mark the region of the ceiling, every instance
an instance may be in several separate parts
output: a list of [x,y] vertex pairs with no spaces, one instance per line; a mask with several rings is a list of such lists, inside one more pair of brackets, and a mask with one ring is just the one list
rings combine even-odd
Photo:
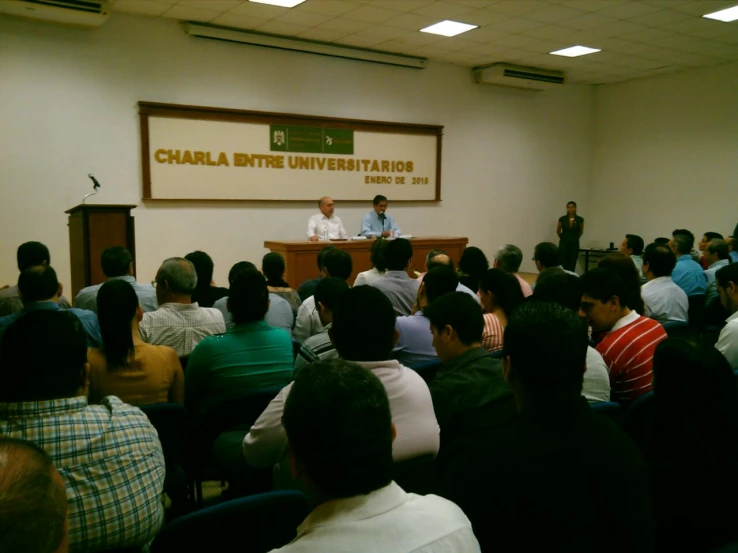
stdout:
[[[705,67],[738,60],[738,22],[726,23],[705,19],[701,15],[738,4],[738,0],[390,0],[307,0],[295,8],[289,9],[240,0],[114,0],[113,10],[117,12],[192,21],[416,56],[469,67],[504,62],[565,71],[569,81],[592,84],[612,83],[699,67]],[[478,25],[477,29],[452,38],[417,32],[421,28],[445,19]],[[578,58],[551,56],[548,52],[577,44],[600,48],[601,52]]]

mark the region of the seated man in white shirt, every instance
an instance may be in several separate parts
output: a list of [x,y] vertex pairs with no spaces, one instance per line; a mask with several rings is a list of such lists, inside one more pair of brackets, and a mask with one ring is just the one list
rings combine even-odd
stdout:
[[642,273],[643,258],[644,242],[640,236],[632,234],[626,234],[619,248],[619,252],[631,258],[636,268],[641,279],[641,284],[645,284],[646,280]]
[[708,242],[703,252],[704,258],[709,267],[705,270],[705,275],[707,283],[707,289],[705,299],[705,305],[708,306],[714,301],[718,300],[719,296],[716,285],[716,272],[723,267],[731,263],[728,245],[726,241],[717,238]]
[[357,553],[382,551],[440,553],[470,553],[481,551],[468,519],[456,505],[435,495],[421,496],[407,493],[393,481],[393,441],[400,431],[393,423],[394,410],[381,381],[367,369],[346,361],[335,360],[308,365],[296,378],[286,402],[282,420],[290,443],[290,462],[292,473],[320,503],[298,528],[295,541],[275,551],[285,553],[308,552],[335,553],[349,551]]
[[310,241],[326,240],[347,239],[348,237],[340,219],[334,215],[335,207],[335,203],[332,198],[325,196],[320,199],[318,205],[321,213],[310,217],[308,224],[307,236]]
[[738,264],[731,264],[719,270],[716,274],[717,287],[722,305],[730,314],[715,346],[726,358],[734,370],[738,370]]
[[[379,291],[369,286],[362,286],[345,291],[341,296],[334,314],[330,335],[341,359],[353,361],[374,373],[384,385],[390,399],[394,424],[397,429],[397,438],[393,445],[393,457],[396,462],[424,455],[436,455],[439,448],[439,431],[428,386],[416,372],[391,359],[392,350],[397,343],[396,319],[394,311],[388,299]],[[287,437],[281,423],[285,402],[291,390],[291,383],[281,391],[260,416],[244,439],[243,449],[246,460],[253,468],[268,468],[283,460],[287,451]]]
[[676,322],[688,322],[689,301],[685,291],[671,280],[671,275],[676,265],[676,258],[672,250],[667,246],[652,243],[646,247],[643,256],[642,273],[648,281],[641,289],[641,293],[644,303],[644,315],[661,323]]

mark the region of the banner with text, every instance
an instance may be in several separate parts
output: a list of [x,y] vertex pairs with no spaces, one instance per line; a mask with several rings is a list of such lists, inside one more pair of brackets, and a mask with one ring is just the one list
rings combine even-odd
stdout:
[[251,200],[314,201],[326,195],[338,200],[368,200],[381,193],[394,201],[440,201],[440,158],[442,127],[334,119],[140,102],[143,167],[143,198],[154,200]]

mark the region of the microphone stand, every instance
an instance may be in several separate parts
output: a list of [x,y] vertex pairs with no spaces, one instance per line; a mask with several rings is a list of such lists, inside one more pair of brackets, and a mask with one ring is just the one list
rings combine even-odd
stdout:
[[81,204],[85,204],[87,198],[96,194],[97,194],[98,190],[101,186],[100,184],[92,174],[88,174],[88,176],[93,182],[93,192],[86,195],[84,197]]

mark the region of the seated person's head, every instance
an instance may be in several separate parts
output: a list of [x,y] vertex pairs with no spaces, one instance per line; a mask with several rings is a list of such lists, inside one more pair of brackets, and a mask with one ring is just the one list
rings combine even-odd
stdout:
[[230,285],[227,303],[227,308],[232,315],[235,324],[244,324],[263,320],[269,308],[269,294],[265,278],[257,269],[243,271],[236,275]]
[[194,266],[197,277],[197,283],[196,287],[202,289],[207,289],[212,283],[214,268],[214,264],[211,257],[206,252],[200,251],[195,251],[186,255],[185,259],[191,262]]
[[463,292],[453,292],[444,295],[433,302],[424,311],[424,315],[430,320],[430,328],[433,338],[433,346],[442,363],[447,364],[469,349],[481,346],[484,323],[482,310],[478,302],[468,294]]
[[642,255],[644,247],[644,241],[640,236],[632,234],[626,234],[619,248],[619,252],[627,256],[638,256]]
[[463,274],[477,279],[481,278],[482,274],[489,268],[489,263],[485,255],[481,249],[470,245],[463,250],[458,266],[459,271]]
[[439,266],[428,271],[425,276],[418,292],[418,299],[419,307],[424,308],[429,304],[432,303],[442,296],[449,293],[455,292],[459,283],[458,275],[451,267],[445,266]]
[[98,317],[103,344],[103,350],[108,368],[119,368],[128,366],[133,359],[134,353],[134,347],[132,333],[134,321],[139,322],[143,319],[143,311],[140,306],[138,297],[130,283],[123,280],[114,279],[108,281],[102,285],[97,294],[97,301]]
[[346,280],[334,277],[326,277],[317,284],[314,296],[315,302],[315,307],[318,311],[320,319],[324,326],[333,321],[333,314],[342,296],[350,288]]
[[405,271],[408,267],[413,256],[413,249],[410,241],[403,238],[398,238],[388,242],[384,250],[385,256],[385,262],[387,266],[387,270],[394,271]]
[[738,311],[738,263],[732,263],[719,269],[716,273],[716,283],[722,305],[726,309],[729,314]]
[[18,285],[19,294],[23,303],[28,304],[34,302],[55,300],[62,295],[62,286],[58,281],[55,270],[48,264],[38,265],[23,270],[19,276]]
[[387,241],[383,240],[375,240],[372,244],[370,250],[370,260],[373,267],[380,272],[384,272],[386,269],[386,263],[384,257],[384,248],[386,247]]
[[698,246],[699,251],[705,251],[710,241],[717,239],[723,239],[723,235],[717,232],[706,232],[703,236]]
[[157,272],[155,279],[156,285],[157,301],[160,306],[175,299],[180,299],[188,301],[198,284],[198,276],[194,264],[187,259],[174,257],[165,260]]
[[584,274],[581,278],[582,295],[579,314],[595,331],[609,331],[617,321],[627,314],[627,306],[628,290],[626,285],[617,273],[611,269],[598,267]]
[[730,254],[727,242],[718,238],[710,240],[706,246],[704,252],[704,256],[708,263],[711,265],[720,261],[730,259]]
[[27,242],[20,245],[17,250],[17,265],[20,272],[21,272],[28,268],[38,265],[50,264],[50,256],[48,248],[43,244],[39,242]]
[[336,247],[331,245],[327,245],[322,248],[318,253],[316,258],[317,260],[317,264],[319,272],[322,273],[324,265],[323,262],[324,256],[329,252],[337,249]]
[[349,279],[353,270],[353,264],[351,256],[347,251],[336,248],[325,253],[322,258],[323,269],[322,276],[324,277],[329,276],[345,280]]
[[113,246],[104,250],[101,255],[101,267],[103,272],[107,278],[111,278],[132,275],[132,269],[133,259],[130,253],[126,248],[119,246]]
[[398,338],[395,327],[396,317],[395,311],[389,299],[379,290],[370,286],[359,286],[346,291],[341,296],[333,315],[333,325],[329,331],[331,339],[341,358],[352,361],[367,362],[375,362],[389,360]]
[[732,236],[728,236],[726,239],[726,243],[728,244],[729,253],[730,252],[736,251],[736,244],[737,238]]
[[510,244],[505,244],[497,251],[493,265],[496,268],[508,273],[517,273],[519,270],[522,263],[523,255],[521,250],[517,246]]
[[262,262],[262,272],[266,278],[268,283],[272,283],[272,285],[285,287],[287,283],[283,279],[286,267],[284,259],[278,252],[270,252],[263,257]]
[[11,403],[45,401],[86,395],[88,370],[86,334],[78,318],[68,311],[56,311],[42,310],[28,313],[20,317],[5,330],[0,347],[0,402]]
[[673,232],[673,236],[669,243],[670,247],[677,257],[690,254],[694,246],[694,235],[689,231],[685,229],[677,229]]
[[537,269],[541,271],[548,268],[558,267],[560,265],[559,260],[558,247],[554,244],[550,242],[543,242],[535,246],[533,260],[535,261]]
[[654,239],[654,243],[658,244],[659,245],[664,245],[669,246],[671,239],[666,237],[658,237]]
[[576,313],[578,312],[582,296],[582,291],[579,277],[561,271],[550,274],[544,272],[538,280],[532,296],[534,301],[550,302],[559,304]]
[[646,247],[644,251],[642,271],[644,276],[649,279],[672,276],[671,275],[676,265],[676,257],[671,249],[668,245],[661,245],[654,242]]
[[616,272],[626,285],[628,294],[626,303],[629,308],[637,311],[643,314],[643,301],[641,295],[641,278],[633,260],[629,257],[619,252],[614,252],[607,255],[598,261],[598,267],[610,269]]
[[511,274],[500,269],[493,268],[486,271],[482,276],[479,282],[479,296],[486,312],[491,313],[496,309],[501,309],[508,318],[516,307],[522,303],[525,299],[519,282],[516,277]]
[[297,374],[285,404],[282,421],[290,446],[290,458],[293,474],[322,500],[345,498],[366,494],[389,485],[393,477],[392,443],[395,435],[387,393],[379,379],[370,371],[345,360],[317,361],[305,367]]
[[68,549],[66,520],[68,507],[65,485],[46,452],[31,442],[8,438],[0,438],[0,552],[35,553],[66,553]]
[[247,261],[241,261],[233,265],[230,270],[228,275],[229,285],[233,282],[236,276],[242,272],[252,270],[257,270],[256,266],[252,263]]
[[447,255],[446,251],[441,249],[431,249],[426,256],[425,261],[426,271],[430,270],[428,267],[429,262],[435,257],[441,255]]
[[426,266],[428,272],[436,268],[441,267],[447,267],[455,271],[454,263],[450,256],[444,253],[434,255],[427,263]]
[[506,380],[514,392],[519,408],[551,397],[576,398],[581,394],[588,344],[588,332],[585,324],[571,309],[557,303],[536,301],[530,301],[520,306],[509,319],[504,336],[504,370]]

